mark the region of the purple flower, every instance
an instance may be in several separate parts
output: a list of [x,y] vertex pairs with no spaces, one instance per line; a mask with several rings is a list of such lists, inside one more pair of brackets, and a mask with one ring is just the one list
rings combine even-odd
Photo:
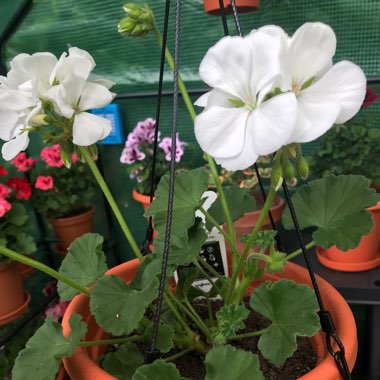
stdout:
[[[171,156],[171,150],[172,142],[170,137],[165,137],[159,145],[160,148],[164,150],[165,155],[165,159],[170,162]],[[188,145],[187,143],[179,140],[178,133],[176,135],[176,149],[175,160],[176,162],[180,162],[181,158],[184,153],[184,147]]]
[[139,150],[138,146],[127,147],[127,145],[123,150],[120,159],[121,163],[127,164],[131,164],[137,161],[140,161],[145,159],[145,154]]
[[135,132],[131,132],[130,134],[129,132],[125,145],[126,148],[134,147],[138,145],[139,145],[139,140],[134,133]]
[[156,122],[153,118],[148,118],[143,121],[137,123],[136,127],[134,128],[133,132],[139,143],[151,144],[154,140],[155,132]]

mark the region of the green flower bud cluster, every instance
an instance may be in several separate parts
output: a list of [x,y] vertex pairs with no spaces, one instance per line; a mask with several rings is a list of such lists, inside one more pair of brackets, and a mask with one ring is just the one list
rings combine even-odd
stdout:
[[148,5],[143,6],[133,3],[126,3],[123,8],[126,13],[126,17],[122,19],[118,25],[118,32],[126,36],[137,37],[145,37],[149,32],[153,30],[155,26],[153,13],[151,9]]

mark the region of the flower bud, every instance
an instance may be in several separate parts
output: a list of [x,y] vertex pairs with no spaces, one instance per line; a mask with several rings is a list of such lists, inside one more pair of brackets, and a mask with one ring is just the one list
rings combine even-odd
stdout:
[[45,126],[49,124],[45,119],[46,115],[44,114],[37,114],[33,116],[32,116],[29,122],[30,126],[34,127],[41,126]]
[[61,143],[60,148],[60,155],[61,159],[66,167],[69,169],[70,169],[72,161],[72,158],[70,153]]
[[283,180],[283,173],[281,165],[276,165],[276,163],[272,170],[271,183],[271,184],[276,191],[279,189],[282,184]]
[[306,159],[302,156],[298,158],[297,163],[297,171],[299,175],[302,179],[306,179],[308,177],[309,171],[309,166]]
[[287,180],[291,180],[295,175],[295,169],[293,164],[289,161],[285,164],[283,171],[284,176]]
[[88,150],[93,159],[96,160],[98,156],[98,149],[96,144],[94,144],[92,145],[87,147]]
[[118,32],[122,34],[127,36],[138,37],[143,37],[155,28],[153,13],[151,9],[146,5],[144,7],[134,3],[126,3],[123,8],[126,13],[126,17],[119,22],[118,27]]

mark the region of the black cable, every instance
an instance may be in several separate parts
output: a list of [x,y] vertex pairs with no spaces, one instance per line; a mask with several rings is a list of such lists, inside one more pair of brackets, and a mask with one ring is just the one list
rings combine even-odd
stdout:
[[159,352],[156,347],[156,343],[157,339],[161,313],[161,309],[163,300],[163,296],[166,280],[167,265],[168,261],[173,208],[174,192],[175,170],[176,144],[177,128],[178,100],[179,53],[180,28],[181,0],[176,0],[175,31],[174,61],[173,86],[173,105],[172,128],[172,135],[171,158],[170,165],[169,188],[166,230],[163,256],[159,287],[159,291],[157,299],[155,316],[153,324],[153,329],[149,354],[145,358],[145,363],[150,363],[159,357]]
[[227,36],[229,35],[229,32],[227,22],[224,5],[223,0],[219,0],[219,5],[222,22],[223,23],[224,35]]

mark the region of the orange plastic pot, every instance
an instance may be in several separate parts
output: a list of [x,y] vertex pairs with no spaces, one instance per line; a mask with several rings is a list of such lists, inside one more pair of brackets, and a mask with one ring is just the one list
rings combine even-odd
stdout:
[[63,218],[49,219],[50,224],[52,225],[56,235],[58,239],[57,249],[62,252],[66,252],[68,248],[72,241],[86,233],[92,232],[93,228],[93,217],[95,209],[93,206],[89,210],[79,215]]
[[[35,271],[36,270],[32,267],[26,264],[19,262],[17,262],[17,267],[21,275],[21,277],[23,280],[31,276]],[[38,258],[34,255],[29,255],[27,256],[31,258],[35,260]]]
[[4,325],[11,322],[17,318],[26,310],[30,300],[30,293],[25,293],[22,287],[22,279],[16,262],[5,263],[0,264],[0,325]]
[[371,212],[374,223],[374,226],[369,235],[364,236],[357,247],[346,252],[340,250],[334,246],[328,249],[323,249],[318,246],[316,251],[319,262],[323,265],[331,269],[349,272],[353,272],[369,270],[380,266],[380,202],[375,206],[368,208]]
[[[318,282],[326,308],[330,311],[335,323],[337,332],[346,350],[346,357],[350,370],[353,368],[357,353],[357,341],[355,320],[348,305],[341,295],[329,284],[317,275]],[[79,347],[70,358],[62,359],[67,372],[72,380],[116,380],[116,378],[102,370],[96,362],[100,352],[99,348],[89,348]],[[320,332],[310,339],[318,355],[318,365],[307,374],[298,379],[302,380],[342,380],[333,358],[328,353],[325,344],[324,333]],[[106,339],[109,335],[97,326],[89,310],[89,299],[84,295],[78,295],[71,302],[62,320],[63,334],[67,337],[70,332],[69,319],[72,314],[80,314],[88,325],[87,340]],[[304,268],[292,263],[287,263],[284,273],[276,275],[266,275],[263,280],[270,280],[275,281],[281,278],[287,278],[303,284],[311,285],[308,273]],[[124,281],[129,282],[135,275],[139,267],[139,261],[135,259],[109,270],[106,274],[120,276]],[[251,287],[257,286],[258,282]]]
[[[260,0],[235,0],[236,6],[239,12],[245,12],[254,11],[258,9],[260,5]],[[219,0],[203,0],[205,12],[214,15],[220,15],[220,7]],[[228,14],[232,12],[232,9],[230,0],[223,0],[225,11]]]

